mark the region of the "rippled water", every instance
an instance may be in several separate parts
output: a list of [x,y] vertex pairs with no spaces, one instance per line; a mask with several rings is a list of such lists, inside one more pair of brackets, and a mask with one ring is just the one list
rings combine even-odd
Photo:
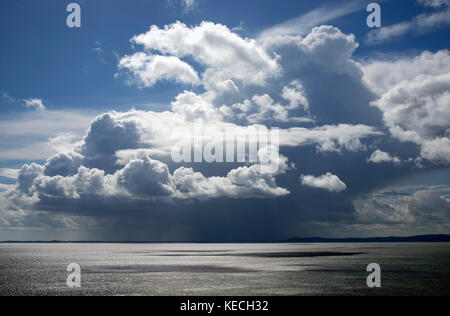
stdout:
[[[450,244],[0,244],[0,295],[221,295],[229,296],[258,295],[450,295]],[[373,262],[380,264],[382,269],[382,289],[368,289],[366,283],[366,266]],[[68,263],[78,263],[82,270],[82,288],[69,290],[66,285]]]

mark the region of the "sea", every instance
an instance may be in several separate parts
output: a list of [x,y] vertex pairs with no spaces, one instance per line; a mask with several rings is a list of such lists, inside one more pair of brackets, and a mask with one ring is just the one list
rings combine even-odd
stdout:
[[[95,243],[0,243],[0,296],[19,295],[81,296],[88,295],[111,296],[345,296],[381,296],[388,295],[399,296],[412,295],[417,296],[450,295],[450,243],[374,243],[354,244],[350,243],[316,244],[135,244]],[[380,265],[380,287],[368,288],[367,279],[371,273],[366,269],[371,262]],[[69,287],[67,281],[72,271],[67,271],[68,265],[73,263],[80,267],[80,287]]]

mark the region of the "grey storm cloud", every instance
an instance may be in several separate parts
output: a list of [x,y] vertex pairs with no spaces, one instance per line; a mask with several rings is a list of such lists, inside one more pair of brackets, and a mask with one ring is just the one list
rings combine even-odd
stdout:
[[450,211],[450,201],[448,197],[450,192],[448,186],[436,186],[427,188],[414,189],[412,193],[406,194],[392,193],[398,198],[394,199],[389,196],[385,196],[377,194],[368,196],[355,200],[356,215],[362,223],[370,223],[375,226],[380,226],[390,227],[398,230],[413,231],[414,227],[425,230],[420,232],[431,231],[444,231],[448,226]]

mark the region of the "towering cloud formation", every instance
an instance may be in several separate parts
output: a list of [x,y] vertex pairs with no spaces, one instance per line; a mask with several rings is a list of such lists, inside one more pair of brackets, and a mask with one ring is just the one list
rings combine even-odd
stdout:
[[[358,46],[355,37],[331,26],[315,27],[307,36],[278,34],[256,40],[241,37],[224,25],[207,22],[191,27],[179,22],[164,27],[152,26],[149,31],[132,37],[131,42],[143,50],[123,57],[118,64],[119,74],[127,74],[129,82],[142,88],[154,86],[159,81],[173,82],[187,89],[195,85],[198,89],[181,91],[163,112],[143,111],[111,112],[100,115],[93,121],[84,138],[64,151],[51,157],[43,164],[24,165],[18,172],[17,187],[3,194],[4,209],[20,211],[12,223],[31,214],[64,214],[77,222],[79,214],[91,218],[126,218],[130,226],[151,222],[154,231],[145,229],[147,239],[174,223],[181,226],[180,234],[189,226],[194,231],[208,236],[195,235],[191,238],[214,238],[203,227],[206,218],[222,237],[231,230],[229,217],[238,227],[250,227],[257,218],[261,226],[250,232],[243,228],[237,234],[253,233],[260,239],[268,232],[295,234],[299,227],[307,229],[314,223],[321,227],[323,222],[342,222],[358,225],[359,206],[370,203],[360,197],[396,178],[408,173],[417,165],[397,162],[414,161],[426,168],[428,164],[448,165],[450,160],[449,145],[450,82],[449,53],[445,51],[434,53],[425,52],[418,57],[361,63],[354,60],[353,55]],[[280,127],[280,154],[278,171],[270,173],[263,162],[231,163],[176,163],[170,158],[174,145],[185,145],[197,141],[217,143],[226,132],[232,130],[235,135],[248,135],[250,129],[268,133],[271,127]],[[207,133],[191,133],[196,124],[201,125]],[[370,173],[373,168],[392,168],[387,172]],[[399,151],[382,148],[396,144]],[[266,148],[261,148],[259,154],[264,156]],[[404,150],[403,141],[411,146]],[[418,205],[414,212],[422,212]]]

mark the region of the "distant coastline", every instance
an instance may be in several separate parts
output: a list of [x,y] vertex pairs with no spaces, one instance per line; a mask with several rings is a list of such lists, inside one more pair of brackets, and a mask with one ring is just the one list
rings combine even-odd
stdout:
[[403,243],[426,242],[450,242],[450,235],[423,235],[404,237],[397,237],[393,236],[387,237],[358,238],[323,238],[319,237],[315,238],[291,238],[286,242],[299,243]]
[[260,243],[428,243],[426,242],[443,243],[450,242],[450,235],[439,234],[441,235],[423,235],[404,237],[394,237],[396,236],[382,237],[354,238],[333,238],[311,237],[298,237],[282,240],[250,241],[249,240],[245,241],[73,241],[53,240],[19,241],[15,240],[5,241],[0,241],[0,244],[13,243],[21,244],[28,243],[48,243],[46,244],[71,243],[86,244],[93,243],[102,244],[100,243],[109,244],[177,244],[220,244],[227,243],[231,244]]

